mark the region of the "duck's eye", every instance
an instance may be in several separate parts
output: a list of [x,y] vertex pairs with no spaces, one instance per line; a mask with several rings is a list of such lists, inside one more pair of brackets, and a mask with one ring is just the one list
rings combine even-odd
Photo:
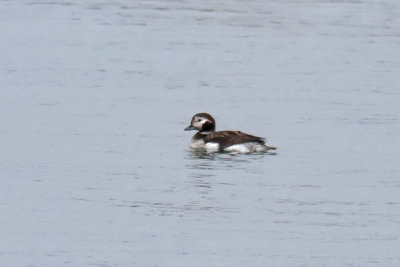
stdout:
[[201,122],[201,119],[197,119],[197,122]]

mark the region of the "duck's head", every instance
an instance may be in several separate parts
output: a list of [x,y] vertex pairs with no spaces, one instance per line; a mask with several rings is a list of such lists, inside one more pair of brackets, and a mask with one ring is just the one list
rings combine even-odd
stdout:
[[197,130],[201,132],[211,132],[215,131],[215,126],[216,126],[214,118],[209,114],[207,113],[198,113],[193,116],[190,125],[183,130],[187,131],[192,130]]

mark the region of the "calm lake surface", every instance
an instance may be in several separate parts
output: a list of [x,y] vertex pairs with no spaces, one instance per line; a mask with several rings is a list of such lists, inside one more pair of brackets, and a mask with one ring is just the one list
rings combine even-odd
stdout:
[[[2,0],[0,4],[1,41],[0,134],[0,266],[349,266],[400,266],[400,162],[398,153],[400,146],[400,2],[396,0],[366,0],[172,1],[82,1]],[[217,129],[239,130],[268,138],[268,143],[278,147],[277,155],[210,155],[193,152],[188,147],[192,132],[183,132],[193,114],[207,111],[217,119]]]

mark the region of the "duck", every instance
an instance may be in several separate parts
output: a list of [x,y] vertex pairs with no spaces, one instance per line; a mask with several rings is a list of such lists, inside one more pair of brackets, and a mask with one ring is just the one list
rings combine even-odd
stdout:
[[204,112],[202,113],[197,113],[192,117],[190,125],[185,128],[185,131],[195,130],[199,131],[192,137],[189,148],[197,150],[205,150],[208,152],[217,152],[240,153],[268,152],[270,150],[276,150],[277,148],[272,146],[266,145],[266,141],[265,138],[260,137],[241,132],[242,131],[234,131],[230,130],[216,131],[216,123],[214,118],[209,114]]

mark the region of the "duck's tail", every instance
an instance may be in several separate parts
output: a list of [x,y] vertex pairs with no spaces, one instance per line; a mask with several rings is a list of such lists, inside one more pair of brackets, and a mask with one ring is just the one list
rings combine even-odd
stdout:
[[276,150],[277,148],[277,147],[266,145],[265,146],[267,150]]

